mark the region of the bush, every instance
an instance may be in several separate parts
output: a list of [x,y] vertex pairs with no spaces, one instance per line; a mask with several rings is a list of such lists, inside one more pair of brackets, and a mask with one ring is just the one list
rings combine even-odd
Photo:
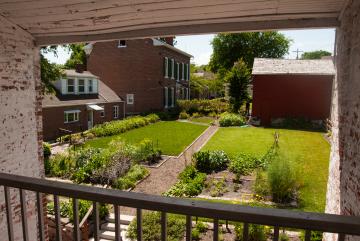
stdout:
[[199,195],[202,192],[206,178],[206,174],[204,173],[199,172],[194,166],[190,165],[185,168],[179,175],[179,181],[166,192],[164,194],[165,196],[184,197],[191,197]]
[[[323,232],[319,231],[311,231],[311,236],[310,240],[313,241],[322,241],[323,239]],[[301,231],[300,236],[300,240],[303,241],[305,240],[305,231]]]
[[256,178],[254,186],[254,189],[255,193],[261,197],[263,197],[269,195],[269,188],[270,190],[268,183],[267,177],[265,172],[261,170],[257,170],[256,174]]
[[205,183],[205,186],[210,193],[210,196],[214,197],[218,197],[223,195],[225,192],[229,192],[228,191],[226,183],[225,178],[217,179],[213,178],[211,179]]
[[50,158],[48,164],[48,172],[50,176],[65,178],[69,178],[74,171],[76,166],[76,164],[74,160],[71,155],[62,153],[58,153]]
[[181,100],[177,101],[177,104],[180,110],[185,112],[191,115],[196,112],[202,115],[207,115],[210,113],[215,113],[217,114],[222,113],[229,110],[229,106],[228,102],[224,99],[215,99],[211,100],[201,99],[194,99],[192,100]]
[[130,169],[124,176],[119,178],[116,180],[115,181],[112,186],[117,189],[124,190],[135,187],[136,182],[142,179],[149,174],[149,171],[144,167],[140,165],[135,165],[130,168]]
[[190,116],[184,111],[182,111],[179,115],[179,119],[188,119]]
[[51,145],[49,143],[45,142],[43,142],[43,155],[45,159],[49,158],[51,154]]
[[281,203],[285,203],[290,201],[294,199],[297,190],[298,190],[300,183],[299,178],[296,172],[296,168],[294,164],[287,158],[279,154],[271,163],[269,166],[267,174],[269,183],[269,185],[272,196],[273,201]]
[[202,116],[200,113],[196,112],[192,114],[192,118],[198,118]]
[[250,155],[244,154],[240,154],[234,158],[231,159],[229,165],[229,170],[235,174],[236,175],[236,179],[239,180],[242,175],[249,175],[255,166],[256,158]]
[[[142,223],[142,228],[143,232],[142,241],[161,241],[161,217],[159,212],[147,212],[143,214]],[[183,240],[185,229],[185,220],[174,215],[169,214],[167,218],[167,241],[178,241]],[[132,240],[137,240],[137,222],[135,218],[129,225],[127,233],[127,237]]]
[[127,131],[133,129],[140,127],[145,126],[151,123],[155,123],[155,122],[159,121],[159,117],[155,114],[151,114],[144,117],[140,116],[130,117],[123,120],[113,121],[104,123],[96,126],[89,130],[89,132],[98,137],[103,136],[110,136],[122,133]]
[[160,149],[156,148],[154,148],[154,144],[152,140],[148,139],[145,139],[141,141],[135,151],[134,159],[137,161],[146,162],[150,165],[159,161],[161,158],[162,151]]
[[239,126],[247,124],[245,118],[239,115],[231,113],[224,113],[220,115],[219,123],[221,127],[235,126]]
[[214,171],[216,172],[221,171],[226,169],[229,162],[229,159],[227,155],[224,151],[199,151],[193,155],[193,158],[195,162],[195,167],[201,172],[210,173]]
[[[253,224],[249,224],[248,241],[265,241],[266,239],[267,232],[264,226],[260,225]],[[235,227],[235,232],[236,240],[238,241],[242,241],[243,239],[243,224],[236,224]]]

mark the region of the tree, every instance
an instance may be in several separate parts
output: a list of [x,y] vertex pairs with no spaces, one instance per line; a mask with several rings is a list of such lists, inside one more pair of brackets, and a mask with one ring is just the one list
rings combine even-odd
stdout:
[[73,69],[75,68],[77,64],[81,64],[85,66],[86,66],[87,60],[86,54],[84,50],[84,48],[85,44],[83,43],[79,44],[70,44],[65,46],[71,54],[69,59],[66,62],[64,66],[67,69]]
[[228,71],[225,77],[225,81],[229,83],[229,89],[230,103],[232,107],[233,112],[238,112],[240,108],[244,102],[249,100],[248,85],[249,85],[251,73],[249,68],[248,68],[246,63],[241,58],[240,60],[236,62],[229,72]]
[[331,56],[332,54],[330,52],[322,50],[316,50],[318,51],[305,52],[302,54],[301,59],[320,59],[324,56]]
[[50,63],[44,56],[45,53],[49,53],[50,52],[57,56],[57,46],[47,46],[49,47],[45,47],[41,48],[40,55],[41,80],[42,82],[42,92],[45,93],[55,93],[55,90],[52,84],[52,82],[56,81],[57,80],[63,75],[62,67],[54,63]]
[[265,58],[282,58],[288,51],[291,40],[287,39],[283,34],[273,31],[267,32],[259,32],[237,33],[223,33],[216,35],[212,42],[213,50],[209,65],[211,71],[225,73],[233,67],[234,63],[240,59],[242,59],[251,70],[253,64],[254,58],[258,57]]

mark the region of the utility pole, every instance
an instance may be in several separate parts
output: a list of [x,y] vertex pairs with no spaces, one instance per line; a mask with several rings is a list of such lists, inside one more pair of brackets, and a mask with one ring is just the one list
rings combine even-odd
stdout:
[[305,51],[301,51],[298,49],[295,51],[292,52],[296,52],[297,55],[296,59],[299,59],[299,53],[303,52]]

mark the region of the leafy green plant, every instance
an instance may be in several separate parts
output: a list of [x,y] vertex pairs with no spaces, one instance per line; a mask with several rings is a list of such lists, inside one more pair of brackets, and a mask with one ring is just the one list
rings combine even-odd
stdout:
[[214,113],[218,114],[229,110],[229,106],[228,102],[224,99],[215,99],[211,100],[201,99],[194,99],[192,100],[181,100],[177,101],[177,104],[180,110],[185,112],[191,115],[196,112],[202,115],[207,115],[210,113]]
[[243,175],[247,175],[253,170],[256,157],[255,159],[253,156],[245,154],[240,154],[234,158],[231,159],[229,165],[229,170],[235,174],[236,176],[236,180],[240,180],[240,177]]
[[153,141],[149,139],[143,139],[139,144],[136,149],[134,159],[143,162],[147,162],[149,165],[157,162],[161,159],[161,157],[162,152],[159,148],[155,148],[154,145]]
[[[282,241],[289,241],[289,237],[285,232],[281,232],[279,235],[279,240]],[[315,239],[310,239],[313,240]]]
[[239,126],[247,124],[245,118],[237,114],[231,113],[224,113],[222,114],[221,114],[219,119],[219,123],[221,127],[235,126]]
[[190,165],[189,164],[179,175],[179,181],[166,192],[164,194],[165,196],[186,197],[191,197],[196,196],[202,192],[206,178],[206,174],[204,173],[199,172],[194,166]]
[[254,190],[256,194],[262,197],[267,196],[269,193],[269,186],[267,178],[266,173],[265,171],[261,170],[258,169],[256,173],[256,178],[254,186]]
[[[311,231],[311,236],[310,240],[313,241],[322,241],[323,239],[323,232],[319,231]],[[301,231],[300,236],[300,240],[303,241],[305,240],[305,231]]]
[[190,117],[185,111],[181,111],[183,112],[180,112],[179,117],[179,119],[188,119]]
[[229,192],[228,191],[226,183],[225,178],[215,179],[216,178],[212,178],[206,182],[205,185],[206,189],[209,191],[211,196],[213,197],[217,197],[222,196],[225,192]]
[[43,142],[43,155],[45,159],[49,158],[49,157],[51,154],[51,145],[49,143],[45,142]]
[[299,189],[301,181],[300,182],[299,176],[296,172],[296,167],[293,162],[291,162],[288,158],[283,155],[278,155],[269,165],[267,173],[270,190],[272,195],[273,201],[277,202],[284,203],[288,202],[295,198],[296,191]]
[[[248,235],[248,241],[265,241],[266,239],[267,232],[264,226],[260,225],[253,224],[249,224]],[[242,241],[243,239],[243,224],[236,224],[235,227],[235,232],[236,240],[238,241]]]
[[[161,241],[161,217],[159,212],[147,212],[143,214],[142,221],[142,227],[143,233],[142,240],[147,241]],[[185,230],[185,220],[174,215],[169,214],[167,218],[167,241],[179,241],[183,239]],[[127,233],[127,237],[132,240],[137,240],[137,222],[135,218],[129,225]]]
[[67,178],[71,176],[71,175],[74,171],[76,166],[76,164],[74,160],[71,155],[64,153],[59,153],[55,155],[51,157],[50,157],[48,165],[49,170],[48,172],[50,176],[65,178]]
[[229,162],[229,159],[227,155],[224,151],[199,151],[193,155],[193,158],[195,163],[195,167],[201,172],[210,173],[214,171],[217,172],[226,169]]
[[149,171],[144,167],[140,165],[133,165],[128,172],[124,176],[117,179],[115,181],[112,186],[117,189],[124,190],[135,187],[136,182],[142,179],[149,174]]

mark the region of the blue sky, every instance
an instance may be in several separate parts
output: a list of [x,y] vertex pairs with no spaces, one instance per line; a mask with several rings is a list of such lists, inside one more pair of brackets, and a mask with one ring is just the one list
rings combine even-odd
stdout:
[[[279,31],[292,40],[290,48],[289,53],[285,58],[296,58],[296,52],[292,52],[298,49],[302,51],[326,50],[332,53],[334,49],[335,33],[335,29],[316,29],[312,30],[301,30]],[[209,60],[212,53],[212,49],[211,42],[214,36],[213,34],[211,35],[202,35],[184,36],[180,36],[176,37],[177,43],[176,47],[189,53],[195,57],[191,60],[198,65],[207,64]],[[63,49],[59,49],[58,56],[57,58],[51,54],[48,54],[46,57],[52,62],[63,64],[69,57],[69,53]]]

